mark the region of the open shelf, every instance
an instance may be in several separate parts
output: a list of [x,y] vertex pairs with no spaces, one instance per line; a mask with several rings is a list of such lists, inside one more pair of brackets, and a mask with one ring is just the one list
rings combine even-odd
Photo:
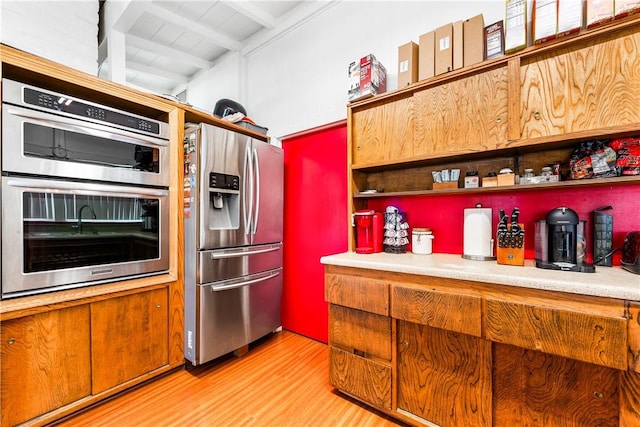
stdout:
[[470,188],[462,188],[442,190],[423,190],[370,193],[360,193],[352,195],[355,198],[362,199],[366,199],[386,197],[426,196],[453,195],[461,195],[483,193],[493,193],[519,191],[528,191],[551,190],[564,188],[587,187],[615,186],[624,185],[636,185],[640,184],[640,176],[621,176],[623,177],[600,178],[554,182],[539,184],[514,185],[510,186]]

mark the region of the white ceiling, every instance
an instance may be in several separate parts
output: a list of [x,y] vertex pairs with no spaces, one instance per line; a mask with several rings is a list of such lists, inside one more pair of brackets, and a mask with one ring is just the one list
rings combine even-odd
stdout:
[[[238,52],[245,57],[285,32],[302,24],[334,1],[308,0],[304,1],[240,0],[214,1],[192,0],[185,1],[145,0],[134,0],[127,3],[120,0],[108,0],[102,3],[99,60],[99,76],[110,79],[110,70],[116,76],[113,68],[123,63],[126,84],[161,94],[171,94],[180,91],[198,72],[211,68],[224,55],[230,52]],[[107,49],[110,42],[113,48]]]

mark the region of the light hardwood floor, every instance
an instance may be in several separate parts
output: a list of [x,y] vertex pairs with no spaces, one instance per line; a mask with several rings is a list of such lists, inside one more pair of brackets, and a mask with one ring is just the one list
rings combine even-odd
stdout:
[[401,424],[334,390],[328,383],[328,347],[324,344],[288,331],[284,331],[272,335],[251,346],[250,351],[240,358],[230,357],[197,367],[177,370],[60,422],[58,426],[221,426],[303,426],[307,427],[320,426],[397,426]]

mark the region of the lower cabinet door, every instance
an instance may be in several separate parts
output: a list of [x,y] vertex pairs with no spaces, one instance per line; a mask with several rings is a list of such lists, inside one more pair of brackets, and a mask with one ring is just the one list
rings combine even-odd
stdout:
[[331,385],[353,396],[373,405],[387,410],[391,409],[391,367],[375,361],[353,354],[347,352],[334,347],[330,347],[330,381]]
[[167,287],[97,302],[91,304],[91,327],[92,341],[91,345],[92,385],[92,393],[96,394],[152,371],[168,363],[168,294]]
[[29,420],[87,396],[91,395],[89,305],[80,305],[1,322],[0,384],[1,426],[12,426]]
[[491,351],[491,343],[480,338],[404,321],[398,321],[397,332],[398,341],[397,364],[397,409],[442,426],[492,426]]

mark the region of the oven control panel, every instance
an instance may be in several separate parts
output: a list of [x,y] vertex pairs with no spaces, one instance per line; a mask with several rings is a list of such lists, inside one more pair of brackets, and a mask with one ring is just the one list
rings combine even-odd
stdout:
[[119,125],[128,128],[141,131],[155,135],[160,135],[160,126],[159,122],[128,114],[108,108],[97,106],[81,100],[62,95],[34,89],[30,87],[24,87],[23,98],[23,103],[46,109],[58,111],[73,116],[90,119],[110,124]]

